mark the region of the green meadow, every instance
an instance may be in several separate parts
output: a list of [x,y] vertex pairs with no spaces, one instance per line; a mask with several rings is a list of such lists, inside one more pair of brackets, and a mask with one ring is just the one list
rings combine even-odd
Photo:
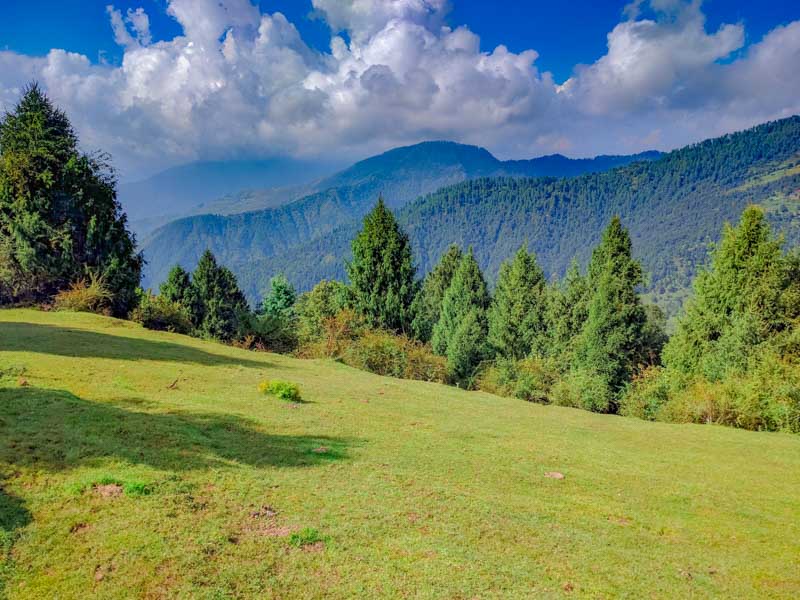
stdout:
[[[0,310],[0,594],[12,598],[336,598],[365,597],[442,598],[619,597],[642,598],[797,598],[800,594],[800,436],[745,431],[706,425],[670,425],[530,403],[433,384],[380,377],[336,363],[247,351],[177,335],[145,330],[132,323],[90,314]],[[277,379],[298,384],[304,401],[290,404],[259,392],[259,382]]]

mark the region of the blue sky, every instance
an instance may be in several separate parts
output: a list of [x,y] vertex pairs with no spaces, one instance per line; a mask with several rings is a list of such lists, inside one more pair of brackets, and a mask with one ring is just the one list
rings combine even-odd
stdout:
[[[451,5],[447,22],[453,26],[466,25],[481,37],[483,50],[490,50],[502,43],[515,53],[532,48],[539,53],[539,68],[551,71],[559,82],[567,80],[576,64],[593,62],[605,53],[607,33],[618,23],[627,2],[579,0],[541,2],[525,0],[455,0]],[[112,4],[123,11],[143,7],[150,17],[154,40],[169,40],[181,33],[181,26],[166,13],[166,0],[6,0],[2,10],[5,18],[0,19],[0,47],[26,54],[44,55],[52,48],[61,48],[83,54],[96,62],[101,56],[112,62],[120,62],[123,50],[114,42],[105,7]],[[703,5],[709,29],[716,29],[723,23],[743,23],[746,27],[748,41],[758,40],[773,27],[798,19],[800,0],[708,0]],[[330,29],[323,19],[315,16],[310,0],[262,0],[259,4],[263,12],[282,12],[295,24],[305,40],[318,50],[327,51],[330,41]]]
[[556,152],[577,157],[669,149],[800,112],[800,0],[650,0],[542,2],[513,0],[220,0],[6,0],[0,4],[0,111],[12,108],[26,83],[36,79],[69,115],[86,149],[110,152],[124,179],[190,161],[284,156],[357,160],[396,146],[443,138],[483,146],[500,158],[528,158]]

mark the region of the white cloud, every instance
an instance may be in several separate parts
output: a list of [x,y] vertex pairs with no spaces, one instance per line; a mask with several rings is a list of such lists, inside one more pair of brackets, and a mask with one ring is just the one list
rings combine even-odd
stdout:
[[559,151],[575,155],[633,152],[652,147],[668,148],[800,111],[800,20],[778,28],[732,59],[744,46],[745,32],[742,24],[727,24],[709,33],[699,1],[665,0],[636,1],[626,9],[626,18],[608,34],[608,53],[593,64],[577,67],[572,77],[560,86],[536,67],[536,51],[514,53],[501,46],[491,51],[481,50],[478,36],[465,27],[446,27],[447,0],[312,0],[315,8],[337,32],[346,30],[349,42],[335,34],[329,53],[318,53],[307,46],[296,29],[281,13],[263,14],[248,0],[169,0],[167,10],[183,27],[183,36],[153,43],[148,16],[143,9],[121,11],[108,7],[113,36],[125,50],[121,66],[98,65],[77,54],[53,49],[44,59],[0,51],[0,108],[10,109],[26,81],[36,78],[70,115],[86,147],[110,150],[126,175],[136,174],[199,158],[281,154],[359,158],[395,145],[442,137],[486,146],[502,157],[521,157]]

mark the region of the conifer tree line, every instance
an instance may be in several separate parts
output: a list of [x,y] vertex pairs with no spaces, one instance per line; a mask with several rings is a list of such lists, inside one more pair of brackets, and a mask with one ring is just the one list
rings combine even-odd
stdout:
[[718,423],[753,429],[800,431],[800,250],[784,251],[783,241],[773,235],[761,208],[746,208],[738,225],[728,225],[697,277],[673,335],[668,338],[663,311],[643,301],[638,292],[645,278],[641,265],[634,257],[630,235],[617,216],[608,224],[584,271],[575,260],[562,278],[548,281],[534,254],[523,245],[501,265],[495,288],[491,291],[472,249],[451,245],[424,279],[418,280],[409,238],[380,197],[352,243],[352,260],[346,265],[349,282],[323,281],[299,297],[284,275],[273,276],[260,304],[251,309],[233,273],[206,250],[191,273],[176,264],[156,294],[139,288],[143,262],[116,197],[116,181],[105,157],[81,153],[69,120],[32,84],[14,110],[0,121],[0,305],[48,303],[74,310],[99,310],[138,321],[148,328],[169,330],[265,350],[331,357],[381,374],[446,382],[528,400],[655,420]]

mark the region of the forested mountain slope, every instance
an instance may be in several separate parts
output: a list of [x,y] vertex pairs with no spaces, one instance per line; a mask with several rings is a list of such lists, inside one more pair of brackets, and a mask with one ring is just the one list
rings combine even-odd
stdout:
[[[574,256],[584,262],[613,214],[619,214],[633,236],[634,250],[651,276],[648,288],[669,312],[674,313],[698,264],[705,260],[709,243],[715,241],[724,222],[737,220],[742,209],[750,203],[764,204],[774,225],[793,243],[800,241],[800,117],[793,117],[674,151],[655,161],[634,163],[608,172],[584,175],[573,179],[545,179],[483,178],[447,187],[418,200],[401,210],[400,219],[411,238],[421,274],[430,269],[450,243],[472,245],[481,264],[493,280],[501,262],[527,241],[549,275],[562,273]],[[273,273],[284,272],[303,290],[322,278],[341,278],[355,226],[346,225],[327,235],[265,260],[232,263],[249,295],[256,296]]]
[[[461,181],[488,176],[569,176],[606,169],[638,160],[650,160],[660,156],[655,151],[632,156],[602,156],[591,159],[570,159],[557,155],[522,161],[500,161],[484,149],[450,142],[428,142],[396,149],[360,162],[341,172],[305,188],[314,193],[279,207],[239,214],[210,214],[183,218],[170,223],[155,232],[143,245],[148,265],[145,285],[154,285],[162,280],[171,266],[177,262],[189,268],[193,267],[202,252],[209,247],[222,262],[243,264],[274,256],[307,241],[326,235],[342,225],[357,222],[374,203],[379,194],[383,194],[390,207],[397,209],[422,195]],[[219,213],[237,213],[237,206],[252,207],[275,201],[275,190],[253,191],[212,204]]]

